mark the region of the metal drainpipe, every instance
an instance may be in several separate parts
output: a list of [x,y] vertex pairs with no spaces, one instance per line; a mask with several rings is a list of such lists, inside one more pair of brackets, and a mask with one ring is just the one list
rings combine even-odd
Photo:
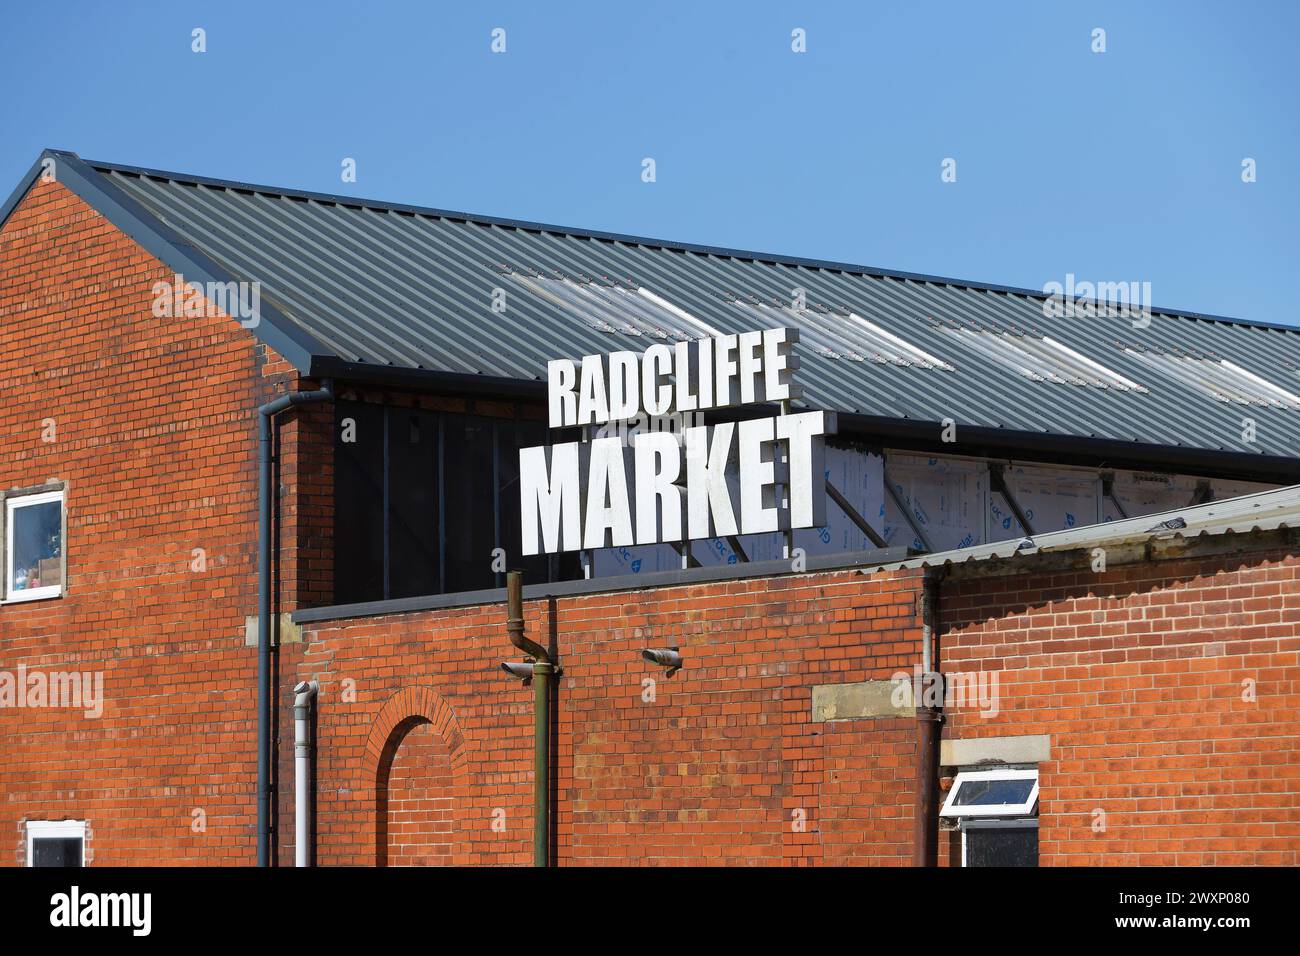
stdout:
[[312,718],[319,687],[318,681],[303,681],[294,687],[295,757],[295,867],[311,867],[314,863],[314,848],[311,835],[311,823],[315,797],[312,781],[313,743],[312,738]]
[[[938,862],[938,812],[939,808],[938,783],[941,733],[944,717],[941,698],[938,707],[924,706],[923,699],[916,701],[918,755],[916,797],[914,813],[914,842],[913,865],[920,867],[936,867]],[[924,575],[921,599],[922,633],[922,682],[918,689],[923,693],[933,671],[937,669],[932,660],[931,648],[932,640],[937,641],[938,595],[941,573],[927,568]]]
[[295,406],[332,400],[333,394],[330,382],[326,382],[319,391],[287,393],[259,407],[259,528],[258,551],[258,698],[257,721],[258,752],[257,781],[257,866],[264,867],[271,865],[270,800],[270,782],[273,771],[273,737],[271,725],[271,669],[270,624],[271,580],[270,561],[272,508],[272,457],[274,418],[282,411]]
[[534,690],[534,866],[546,868],[549,864],[550,813],[549,751],[550,735],[550,685],[554,670],[554,665],[547,650],[524,635],[522,599],[522,572],[510,570],[507,575],[507,629],[510,641],[517,648],[534,658],[532,677]]

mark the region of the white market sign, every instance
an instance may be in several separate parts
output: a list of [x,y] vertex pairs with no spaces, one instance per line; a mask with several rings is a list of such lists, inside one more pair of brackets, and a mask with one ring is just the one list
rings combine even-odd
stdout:
[[[635,430],[630,439],[607,437],[520,449],[520,491],[524,555],[652,544],[825,526],[824,436],[836,432],[835,413],[814,411],[681,428],[680,432]],[[624,351],[548,362],[549,427],[601,426],[648,416],[654,418],[765,403],[780,403],[801,397],[792,375],[799,365],[792,351],[799,338],[797,329],[781,328],[649,346],[643,353]],[[725,473],[734,448],[738,462],[738,502],[734,498]]]

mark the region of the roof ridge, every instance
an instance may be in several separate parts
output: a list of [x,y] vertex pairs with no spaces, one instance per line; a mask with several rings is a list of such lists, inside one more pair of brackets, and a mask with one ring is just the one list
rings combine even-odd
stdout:
[[[949,277],[887,269],[858,264],[707,245],[485,215],[418,205],[215,178],[185,173],[92,160],[81,160],[96,171],[169,180],[180,183],[308,200],[350,207],[409,214],[484,225],[615,242],[644,247],[818,270],[955,287],[1046,300],[1053,297],[1045,291]],[[1297,333],[1300,327],[1278,323],[1151,306],[1151,314]],[[1099,304],[1097,299],[1075,298],[1075,302]]]

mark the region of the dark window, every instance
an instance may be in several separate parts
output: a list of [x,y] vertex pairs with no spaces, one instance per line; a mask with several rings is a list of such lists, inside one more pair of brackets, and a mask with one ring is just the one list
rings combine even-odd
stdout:
[[446,517],[446,569],[444,590],[450,593],[495,587],[495,574],[492,568],[493,550],[496,546],[496,510],[493,469],[495,420],[467,415],[443,415],[444,447],[448,449],[443,477],[444,513]]
[[1038,863],[1038,827],[1033,825],[1019,826],[985,826],[968,824],[963,835],[965,842],[965,867],[1036,867]]
[[439,424],[437,414],[414,409],[388,408],[389,486],[388,513],[388,596],[394,598],[417,596],[438,593],[440,589],[440,566],[438,490]]
[[571,554],[553,558],[546,555],[521,556],[522,540],[520,506],[518,449],[546,444],[547,427],[541,422],[502,422],[498,429],[498,458],[500,470],[498,483],[500,500],[498,505],[501,518],[501,546],[507,551],[509,568],[523,571],[525,583],[553,580],[550,562],[575,558]]
[[548,431],[542,423],[341,401],[336,403],[334,546],[334,603],[341,604],[502,587],[505,575],[494,567],[494,549],[504,550],[503,567],[524,570],[526,583],[580,577],[578,555],[521,557],[517,449],[547,443]]
[[31,865],[35,867],[82,867],[82,842],[81,838],[45,837],[33,837],[31,842],[32,852]]
[[337,402],[336,406],[334,519],[335,583],[335,603],[345,604],[383,598],[385,590],[385,520],[384,458],[385,454],[385,420],[383,406],[353,402]]

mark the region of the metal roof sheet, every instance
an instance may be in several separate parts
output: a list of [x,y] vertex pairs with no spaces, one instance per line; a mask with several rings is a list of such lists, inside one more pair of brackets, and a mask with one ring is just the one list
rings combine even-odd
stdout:
[[[259,186],[81,160],[71,153],[46,153],[59,159],[60,178],[87,193],[158,256],[202,275],[261,283],[265,328],[254,330],[306,373],[317,360],[338,360],[357,372],[412,369],[505,381],[542,382],[548,359],[646,347],[637,323],[593,322],[560,296],[536,294],[503,273],[534,274],[645,289],[698,321],[728,334],[750,329],[766,313],[773,325],[799,321],[797,309],[752,307],[755,302],[787,306],[795,288],[803,290],[810,315],[800,377],[807,406],[908,423],[939,423],[1056,437],[1138,443],[1155,456],[1165,447],[1289,460],[1300,445],[1300,411],[1281,402],[1246,405],[1225,398],[1210,368],[1183,362],[1176,375],[1141,355],[1172,353],[1222,358],[1287,392],[1300,391],[1300,329],[1156,309],[1146,327],[1136,328],[1129,318],[1061,318],[1044,315],[1042,293],[830,263],[703,247]],[[882,361],[854,343],[856,317],[943,364]],[[989,358],[999,336],[1047,337],[1066,349],[1036,348],[1028,372]],[[492,312],[493,289],[507,288],[507,313]],[[1074,364],[1056,374],[1049,366],[1058,352]],[[1101,368],[1086,375],[1070,351]],[[1242,418],[1255,421],[1255,442],[1247,441]]]
[[935,553],[908,560],[873,566],[873,570],[932,567],[996,560],[1011,560],[1032,555],[1134,544],[1156,539],[1189,539],[1233,533],[1238,534],[1300,527],[1300,484],[1169,511],[1036,535],[1030,538],[1012,539],[967,548]]

